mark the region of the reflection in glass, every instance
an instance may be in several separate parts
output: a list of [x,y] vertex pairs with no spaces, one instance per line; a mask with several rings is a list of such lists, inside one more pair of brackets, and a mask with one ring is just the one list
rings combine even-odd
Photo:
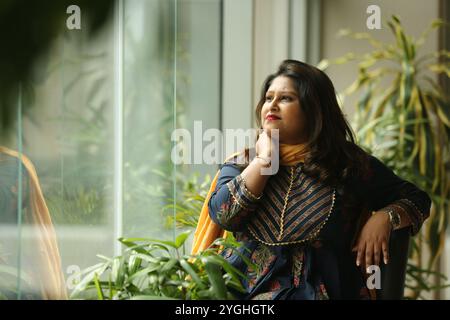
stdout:
[[[32,163],[26,156],[4,147],[0,147],[0,226],[2,230],[0,244],[0,296],[9,299],[20,297],[34,299],[63,299],[67,297],[61,268],[60,257],[56,237],[51,218],[42,193],[37,175]],[[16,241],[15,237],[19,230],[21,237]],[[21,173],[17,173],[20,167]]]

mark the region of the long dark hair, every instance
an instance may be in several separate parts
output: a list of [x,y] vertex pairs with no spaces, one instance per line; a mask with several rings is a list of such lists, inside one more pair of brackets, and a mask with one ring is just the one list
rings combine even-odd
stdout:
[[256,108],[256,117],[259,128],[261,125],[261,112],[265,99],[266,93],[275,78],[281,76],[288,77],[293,80],[299,99],[300,105],[305,116],[307,142],[310,153],[305,159],[304,172],[313,177],[317,178],[321,181],[331,185],[342,183],[348,177],[361,175],[367,167],[367,154],[361,148],[356,145],[354,135],[338,104],[334,87],[328,76],[322,71],[308,64],[294,60],[284,60],[280,65],[277,72],[268,76],[263,84],[259,101]]

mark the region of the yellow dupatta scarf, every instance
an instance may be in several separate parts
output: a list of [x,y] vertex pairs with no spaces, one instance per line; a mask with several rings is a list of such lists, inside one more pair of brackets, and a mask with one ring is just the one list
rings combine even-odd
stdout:
[[[194,255],[206,249],[218,238],[224,238],[227,236],[227,232],[214,222],[209,215],[208,203],[212,194],[215,189],[220,171],[216,173],[216,174],[212,182],[201,211],[196,230],[195,230],[191,254]],[[308,152],[305,144],[290,145],[284,144],[280,144],[279,148],[280,162],[281,165],[292,166],[304,161],[304,159]],[[241,153],[236,153],[226,159],[229,159]]]
[[20,159],[28,174],[29,178],[27,182],[29,187],[29,200],[30,216],[26,217],[34,228],[36,238],[35,249],[37,253],[37,263],[33,268],[33,281],[37,281],[35,285],[39,288],[42,299],[50,299],[54,300],[61,299],[67,299],[67,293],[65,287],[65,283],[60,260],[60,256],[56,240],[56,236],[48,209],[43,196],[34,166],[30,160],[24,155],[4,147],[0,147],[0,153]]

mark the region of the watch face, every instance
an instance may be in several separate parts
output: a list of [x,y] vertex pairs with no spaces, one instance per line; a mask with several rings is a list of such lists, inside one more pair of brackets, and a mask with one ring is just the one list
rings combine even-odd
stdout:
[[396,227],[400,226],[401,222],[400,216],[398,212],[392,211],[391,212],[391,216],[392,218],[391,222],[394,227]]

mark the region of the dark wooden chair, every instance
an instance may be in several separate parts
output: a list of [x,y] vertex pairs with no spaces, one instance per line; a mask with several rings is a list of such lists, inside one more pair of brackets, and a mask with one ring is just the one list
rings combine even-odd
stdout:
[[381,272],[381,289],[377,290],[377,297],[382,300],[398,300],[403,299],[404,295],[406,273],[410,240],[409,228],[404,228],[393,232],[392,233],[390,239],[390,261],[388,265],[383,264],[380,268]]

